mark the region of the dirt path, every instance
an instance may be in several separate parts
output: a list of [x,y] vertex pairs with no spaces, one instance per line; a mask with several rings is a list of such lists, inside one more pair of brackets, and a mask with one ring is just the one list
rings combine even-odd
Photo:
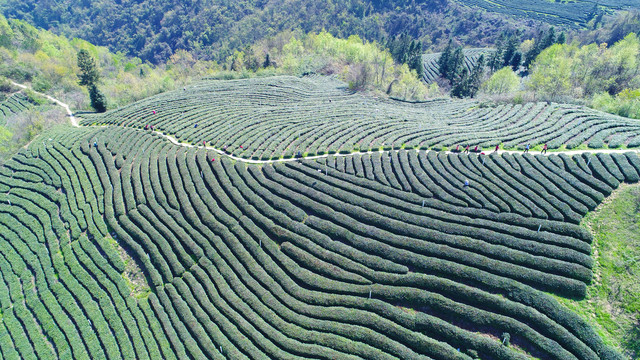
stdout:
[[70,109],[69,105],[62,102],[50,96],[36,91],[29,87],[28,86],[11,81],[13,85],[23,89],[27,89],[39,95],[44,97],[60,106],[64,108],[68,115],[70,119],[71,124],[76,127],[79,127],[79,124],[77,120],[74,116],[72,111]]
[[[224,151],[210,146],[205,146],[204,148],[211,150],[217,153],[228,157],[234,160],[254,164],[267,164],[271,163],[296,161],[301,158],[295,158],[268,160],[255,160],[238,157],[225,153]],[[640,152],[640,150],[618,149],[595,149],[591,150],[577,150],[555,151],[550,151],[543,155],[559,154],[574,155],[586,153],[610,153]],[[27,86],[10,81],[12,84],[23,89],[28,89],[42,96],[64,108],[68,115],[72,126],[76,127],[80,127],[79,123],[68,105],[48,95],[38,92]],[[175,145],[193,148],[203,148],[202,146],[180,142],[173,136],[154,131],[157,134],[165,138]],[[304,157],[301,159],[308,159],[310,160],[331,157],[341,157],[353,155],[357,153],[342,154],[337,153],[335,154],[328,154]],[[369,154],[389,152],[399,150],[381,150],[377,151],[359,152],[356,154]],[[501,154],[507,153],[512,154],[522,154],[522,151],[516,151],[500,150],[496,153]],[[532,155],[541,153],[538,152],[530,152]],[[494,152],[484,151],[487,155]],[[448,151],[444,153],[454,153]],[[474,156],[474,153],[469,154]]]

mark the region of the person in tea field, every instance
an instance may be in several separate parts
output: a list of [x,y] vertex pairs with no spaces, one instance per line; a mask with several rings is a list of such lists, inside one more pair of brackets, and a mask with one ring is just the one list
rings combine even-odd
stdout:
[[467,179],[465,179],[463,187],[469,187],[469,180]]
[[474,148],[473,152],[476,153],[480,152],[479,147],[476,145]]
[[525,148],[524,153],[528,153],[530,148],[530,144],[526,144]]
[[545,154],[547,153],[548,145],[545,143],[543,147],[543,151],[542,149],[541,154],[543,153]]
[[464,153],[469,153],[469,151],[470,145],[468,144],[465,148]]
[[494,152],[498,152],[500,147],[499,143],[498,145],[496,145]]

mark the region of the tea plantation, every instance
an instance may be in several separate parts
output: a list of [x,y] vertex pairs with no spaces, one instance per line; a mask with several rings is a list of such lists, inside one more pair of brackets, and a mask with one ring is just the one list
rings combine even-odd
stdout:
[[[331,79],[276,78],[235,81],[211,81],[156,97],[98,116],[85,117],[84,123],[108,126],[54,127],[0,168],[0,359],[344,359],[623,359],[583,319],[558,303],[554,296],[581,300],[593,276],[592,235],[577,223],[622,184],[640,181],[640,159],[636,152],[588,153],[573,155],[453,154],[418,149],[429,145],[463,142],[517,146],[532,139],[555,146],[612,145],[613,139],[630,148],[640,135],[638,123],[573,106],[538,104],[486,108],[472,102],[433,102],[417,104],[372,99],[350,93]],[[261,164],[251,164],[241,158],[276,158],[285,154],[352,151],[355,143],[362,149],[404,148]],[[174,145],[160,130],[196,145]],[[219,152],[225,145],[236,160]]]
[[0,102],[0,126],[5,126],[7,118],[13,115],[29,109],[34,106],[33,102],[25,95],[19,92],[12,94],[3,101]]
[[585,0],[563,1],[531,0],[527,1],[505,0],[456,0],[465,5],[473,7],[478,7],[490,11],[522,18],[527,18],[556,25],[572,27],[577,27],[584,26],[597,15],[598,11],[602,11],[611,12],[615,10],[627,10],[637,8],[638,4],[636,0],[611,0],[595,1]]
[[541,103],[518,105],[484,106],[476,101],[443,99],[417,103],[378,99],[350,92],[344,83],[327,77],[299,78],[277,77],[227,81],[206,81],[194,86],[153,97],[111,112],[106,115],[86,117],[82,124],[118,125],[143,129],[147,128],[173,135],[180,141],[195,144],[206,144],[241,158],[259,160],[290,158],[299,155],[309,156],[360,151],[421,148],[430,149],[454,148],[467,145],[491,148],[498,144],[514,149],[523,149],[526,144],[533,146],[547,143],[550,149],[586,146],[596,148],[625,146],[631,148],[640,147],[640,122],[603,113],[579,106]]

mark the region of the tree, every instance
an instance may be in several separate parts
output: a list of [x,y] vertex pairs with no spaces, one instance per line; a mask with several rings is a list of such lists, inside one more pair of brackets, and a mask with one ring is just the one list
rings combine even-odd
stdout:
[[82,86],[87,86],[89,91],[91,106],[98,112],[106,112],[106,99],[102,92],[98,89],[97,85],[100,79],[99,73],[94,60],[87,51],[83,49],[78,52],[77,57],[77,64],[80,69],[79,80],[79,84]]
[[469,93],[468,84],[468,78],[469,78],[467,69],[463,68],[460,79],[453,87],[451,91],[451,96],[460,98],[467,97],[468,91]]
[[562,32],[558,38],[556,35],[554,27],[551,27],[547,33],[541,32],[532,49],[526,54],[523,66],[528,67],[532,63],[541,52],[553,45],[557,43],[561,44],[566,41],[566,36]]
[[562,32],[558,37],[556,41],[556,43],[561,44],[565,44],[566,42],[566,36],[565,32]]
[[[507,44],[503,54],[502,64],[500,64],[500,68],[512,64],[513,58],[518,52],[517,50],[519,41],[517,37],[515,35],[507,37]],[[519,66],[519,63],[516,65]]]
[[271,62],[269,53],[266,53],[265,58],[265,60],[262,67],[265,68],[269,68],[267,67],[271,66]]
[[447,77],[448,72],[449,74],[448,64],[449,66],[449,58],[451,57],[452,53],[452,49],[453,45],[452,40],[451,38],[447,46],[442,53],[438,61],[439,70],[442,77],[448,78]]
[[520,84],[520,79],[513,70],[509,67],[504,67],[496,72],[482,85],[483,91],[489,94],[499,95],[504,94],[510,93],[515,91],[519,88]]
[[447,71],[444,75],[445,78],[449,80],[453,83],[457,83],[462,77],[462,71],[464,68],[464,55],[463,51],[462,46],[458,46],[448,60],[446,67]]
[[84,86],[89,86],[95,84],[99,82],[100,78],[95,62],[87,50],[83,49],[78,52],[77,57],[77,64],[80,69],[79,81],[79,85]]
[[91,105],[96,111],[101,113],[106,111],[106,99],[102,92],[101,92],[94,83],[89,86],[89,93],[90,97]]
[[510,65],[514,71],[518,71],[522,61],[522,54],[518,51],[516,51],[512,57],[509,64],[507,65]]
[[462,74],[459,80],[456,84],[452,89],[451,94],[452,96],[461,98],[466,97],[474,97],[479,89],[484,75],[485,66],[485,62],[484,55],[481,55],[478,60],[471,73],[469,74],[465,67],[462,71]]

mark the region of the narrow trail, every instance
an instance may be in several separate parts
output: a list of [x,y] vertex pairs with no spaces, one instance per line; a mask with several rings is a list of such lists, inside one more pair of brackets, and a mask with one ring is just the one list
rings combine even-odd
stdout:
[[64,108],[68,115],[70,119],[71,124],[76,127],[79,127],[79,124],[73,113],[70,109],[69,105],[61,101],[43,93],[34,90],[31,87],[21,84],[15,82],[10,80],[13,85],[23,89],[27,89],[39,95],[44,97],[60,106]]
[[[285,159],[259,160],[248,159],[234,156],[223,151],[223,150],[209,146],[205,146],[179,142],[175,137],[156,131],[152,132],[163,137],[175,145],[180,146],[194,148],[204,148],[210,150],[234,160],[252,164],[268,164],[272,163],[297,161],[303,159],[311,160],[332,157],[344,157],[356,154],[370,154],[390,152],[400,150],[385,150],[362,152],[358,152],[346,154],[337,153],[303,157],[299,158],[294,157]],[[640,149],[635,150],[625,149],[589,149],[587,150],[578,150],[550,151],[544,154],[536,151],[529,151],[533,155],[549,155],[556,154],[577,155],[585,153],[607,153],[605,154],[618,153],[635,152],[640,154]],[[23,89],[28,89],[33,92],[44,97],[60,106],[64,108],[68,115],[72,126],[77,127],[82,127],[68,105],[57,99],[45,94],[35,91],[31,87],[11,81],[12,84]],[[502,154],[522,154],[524,151],[501,150],[496,151],[485,151],[484,154],[488,155],[493,153]],[[445,154],[452,154],[457,153],[450,151],[446,151]],[[483,153],[469,153],[469,155],[480,155]],[[431,152],[436,150],[427,150]],[[460,155],[462,152],[456,152]]]

